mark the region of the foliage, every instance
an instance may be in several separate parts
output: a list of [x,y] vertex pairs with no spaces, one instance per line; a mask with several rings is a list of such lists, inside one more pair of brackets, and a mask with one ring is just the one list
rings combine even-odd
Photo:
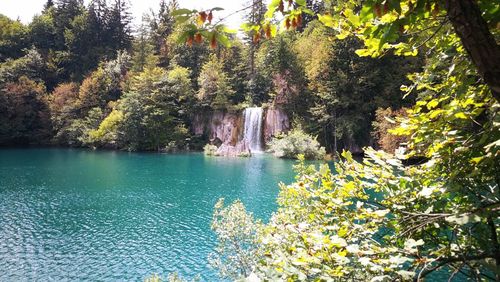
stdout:
[[98,128],[99,129],[89,131],[89,135],[90,139],[96,142],[113,145],[120,139],[118,135],[122,132],[119,132],[119,127],[124,118],[124,113],[118,110],[113,110],[107,117],[103,119]]
[[303,155],[307,159],[311,159],[322,160],[325,156],[326,152],[323,146],[322,148],[315,138],[305,133],[300,129],[294,129],[286,134],[282,134],[275,137],[268,144],[269,148],[269,152],[273,153],[276,156],[282,158],[298,158],[299,155]]
[[[261,75],[268,78],[270,89],[268,90],[267,97],[260,98],[262,102],[269,102],[287,109],[291,112],[300,115],[305,114],[299,110],[304,110],[307,103],[307,95],[305,95],[303,85],[304,87],[305,79],[303,69],[300,65],[296,54],[293,49],[294,39],[294,34],[289,35],[281,35],[263,43],[257,56],[257,67]],[[258,101],[259,97],[254,97],[254,101]]]
[[[256,275],[263,280],[369,280],[373,281],[422,280],[440,270],[439,277],[463,275],[475,281],[498,280],[499,227],[498,144],[499,133],[498,110],[498,66],[500,55],[495,38],[499,36],[494,28],[498,19],[497,7],[488,1],[445,1],[445,9],[440,9],[441,1],[327,1],[327,13],[318,16],[321,21],[338,32],[337,38],[350,40],[354,35],[363,42],[365,48],[355,51],[360,56],[379,56],[392,49],[399,55],[413,56],[425,45],[426,61],[422,72],[410,74],[411,83],[403,88],[409,94],[417,94],[416,103],[408,112],[408,117],[400,119],[401,124],[392,133],[409,136],[409,156],[426,156],[427,162],[406,168],[391,155],[366,148],[366,159],[361,163],[354,161],[349,153],[343,153],[344,160],[336,164],[334,175],[325,164],[318,170],[300,163],[297,182],[288,186],[283,185],[278,201],[280,208],[258,234],[260,261],[254,266]],[[279,10],[286,28],[297,26],[298,16],[307,11],[304,1],[295,1],[284,10],[283,1],[271,1],[267,15],[271,19]],[[297,24],[289,24],[294,18]]]
[[0,14],[0,62],[4,61],[8,58],[19,58],[22,54],[22,49],[28,47],[28,39],[29,37],[27,28],[19,21],[15,21],[10,19],[4,15]]
[[[128,90],[123,97],[118,103],[117,108],[121,114],[116,119],[109,117],[120,125],[113,125],[111,129],[119,130],[118,134],[115,132],[113,136],[121,136],[118,146],[133,150],[141,149],[146,150],[160,150],[167,146],[171,147],[171,142],[175,142],[176,146],[181,146],[187,135],[187,131],[183,122],[184,113],[178,103],[189,98],[189,94],[192,93],[189,80],[189,73],[186,69],[178,67],[168,72],[160,68],[156,67],[146,69],[132,78]],[[108,141],[106,140],[99,140],[102,142]]]
[[[129,66],[129,55],[125,52],[119,52],[115,60],[102,63],[97,70],[93,72],[83,81],[81,87],[74,83],[62,84],[55,88],[53,92],[50,96],[49,103],[51,110],[51,117],[55,134],[54,139],[59,144],[82,145],[88,145],[93,144],[95,140],[89,135],[91,130],[97,130],[102,119],[111,111],[110,107],[121,95],[126,72]],[[94,110],[93,114],[89,113]]]
[[151,41],[152,41],[149,34],[150,33],[143,22],[139,29],[138,34],[134,40],[132,45],[133,49],[132,64],[132,71],[139,72],[143,71],[145,67],[146,68],[150,68],[154,67],[158,64],[159,60],[157,55],[155,55],[155,47]]
[[206,144],[203,148],[204,154],[208,156],[215,156],[217,155],[217,151],[218,147],[215,145],[210,144]]
[[29,49],[25,55],[17,59],[9,59],[5,62],[0,65],[0,83],[11,82],[18,80],[20,77],[24,76],[30,79],[40,81],[44,77],[43,74],[46,69],[46,66],[40,53],[35,49]]
[[50,124],[49,113],[46,98],[45,88],[40,84],[32,80],[25,76],[21,76],[17,81],[5,83],[0,90],[0,144],[22,145],[23,144],[38,144],[44,141],[50,133]]
[[79,113],[76,108],[78,101],[78,90],[79,86],[75,83],[65,83],[57,86],[49,97],[49,104],[53,129],[56,133],[54,137],[55,141],[60,144],[66,144],[70,139],[67,134],[67,130],[74,119],[78,118]]
[[[254,274],[265,280],[289,279],[298,280],[317,280],[346,279],[379,281],[386,280],[408,280],[418,275],[421,279],[446,265],[453,269],[460,269],[466,275],[487,277],[494,268],[490,263],[495,256],[494,249],[495,242],[488,239],[497,231],[490,229],[490,218],[498,219],[497,197],[491,198],[491,204],[478,209],[466,209],[458,208],[462,203],[449,201],[453,188],[447,186],[442,180],[431,177],[427,171],[428,166],[405,168],[390,155],[372,150],[367,150],[367,158],[361,163],[354,161],[348,152],[343,153],[344,160],[336,164],[336,174],[332,174],[326,164],[316,170],[313,165],[306,165],[301,161],[297,166],[298,174],[296,182],[288,186],[282,185],[278,200],[279,208],[267,225],[258,230],[258,244],[254,252],[261,255],[254,267]],[[468,266],[464,268],[463,261],[468,261]],[[232,217],[228,215],[226,221],[231,222]],[[477,234],[483,231],[485,236]],[[422,189],[423,182],[427,186]],[[499,191],[495,190],[491,196]]]
[[214,109],[225,109],[229,104],[229,99],[234,93],[233,89],[231,88],[227,74],[224,71],[222,62],[215,56],[211,56],[209,60],[204,64],[198,80],[199,87],[198,98],[203,106],[208,106]]
[[409,97],[402,101],[403,94],[399,89],[402,84],[407,84],[406,73],[417,70],[420,61],[413,59],[403,59],[388,55],[381,59],[365,58],[360,57],[354,52],[363,45],[359,40],[353,37],[349,37],[343,40],[332,40],[334,33],[318,22],[311,22],[297,42],[296,48],[308,78],[308,87],[312,96],[313,105],[309,108],[309,112],[311,121],[306,125],[309,131],[319,136],[319,140],[330,151],[335,152],[344,148],[360,152],[360,146],[369,144],[371,125],[370,121],[374,119],[374,114],[377,107],[386,107],[390,106],[398,108],[413,101]]
[[105,63],[101,64],[97,70],[93,72],[83,81],[79,91],[79,107],[84,111],[94,107],[98,107],[103,108],[107,106],[108,102],[117,100],[121,95],[122,91],[122,87],[121,83],[128,68],[130,58],[128,54],[119,52],[116,59]]
[[234,280],[248,277],[253,272],[253,268],[257,261],[256,250],[257,238],[257,230],[261,224],[259,221],[255,221],[251,213],[248,213],[243,205],[240,201],[236,201],[227,207],[224,207],[224,200],[220,199],[216,204],[211,227],[217,235],[218,243],[214,253],[211,254],[209,260],[211,265],[219,269],[222,278],[230,278]]
[[386,152],[393,153],[399,148],[401,144],[409,142],[407,136],[398,136],[389,132],[389,130],[393,130],[398,126],[397,119],[406,116],[406,108],[394,111],[390,108],[382,109],[384,108],[378,108],[375,113],[376,117],[374,122],[373,120],[373,130],[372,134],[377,141],[380,148]]
[[236,32],[227,27],[219,21],[213,21],[214,13],[223,9],[219,7],[215,7],[209,10],[203,11],[184,9],[178,9],[173,11],[172,15],[175,16],[178,24],[185,24],[185,29],[181,36],[178,38],[178,42],[185,43],[191,47],[194,43],[201,43],[205,40],[210,43],[210,48],[215,49],[220,44],[226,47],[230,47],[231,43],[229,39],[230,35]]

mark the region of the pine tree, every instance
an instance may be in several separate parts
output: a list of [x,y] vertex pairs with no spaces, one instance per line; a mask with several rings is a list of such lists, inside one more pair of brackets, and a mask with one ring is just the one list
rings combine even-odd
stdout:
[[[254,25],[258,25],[263,21],[266,10],[266,6],[263,0],[250,0],[248,13],[244,17],[247,23]],[[245,41],[249,43],[250,48],[249,53],[249,63],[250,71],[249,69],[250,79],[254,78],[255,74],[255,59],[256,49],[257,51],[261,43],[257,42],[254,42],[253,38],[253,34],[246,34]]]
[[107,32],[106,36],[107,40],[107,45],[113,50],[117,50],[130,49],[132,40],[131,31],[131,23],[132,19],[129,6],[125,0],[116,0],[112,6],[109,10],[107,14]]
[[155,47],[155,53],[159,58],[159,65],[162,67],[168,67],[169,61],[167,51],[166,40],[169,35],[171,35],[174,30],[175,20],[171,12],[178,8],[178,3],[176,0],[172,0],[167,4],[165,0],[161,0],[158,14],[152,13],[151,17],[149,18],[150,36]]
[[83,4],[83,0],[57,0],[56,4],[56,8],[54,14],[54,23],[56,31],[56,40],[55,44],[57,50],[65,50],[65,38],[64,34],[67,28],[71,28],[71,24],[76,16],[83,14],[85,10]]
[[43,12],[42,13],[46,12],[47,11],[54,6],[54,4],[53,0],[47,0],[46,4],[44,4]]

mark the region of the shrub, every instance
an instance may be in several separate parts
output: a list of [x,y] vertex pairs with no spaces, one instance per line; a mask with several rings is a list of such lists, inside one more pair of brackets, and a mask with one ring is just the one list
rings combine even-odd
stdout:
[[326,154],[325,148],[320,146],[319,142],[312,136],[307,134],[300,129],[296,129],[291,131],[287,134],[282,134],[275,137],[270,141],[269,146],[269,152],[273,153],[275,157],[286,158],[297,158],[298,155],[301,154],[307,159],[323,159]]
[[205,156],[206,155],[211,156],[215,156],[217,155],[217,151],[218,147],[214,145],[210,144],[206,144],[203,148]]

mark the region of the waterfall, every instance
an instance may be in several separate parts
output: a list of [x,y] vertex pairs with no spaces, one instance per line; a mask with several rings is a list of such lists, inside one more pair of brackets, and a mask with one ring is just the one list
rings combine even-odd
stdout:
[[244,140],[248,145],[251,152],[257,152],[262,151],[262,129],[263,113],[263,109],[259,107],[246,108],[243,114],[244,114]]

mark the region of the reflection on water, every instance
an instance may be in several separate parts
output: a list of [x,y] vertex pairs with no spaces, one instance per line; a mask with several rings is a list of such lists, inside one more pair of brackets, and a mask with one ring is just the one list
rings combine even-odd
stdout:
[[293,179],[292,162],[261,155],[250,158],[223,158],[205,157],[200,154],[186,154],[172,155],[112,152],[99,152],[64,149],[10,149],[0,151],[0,280],[140,280],[152,273],[164,274],[175,271],[188,278],[201,274],[202,280],[217,280],[216,272],[207,265],[206,258],[216,242],[209,228],[213,207],[219,197],[224,197],[228,202],[238,198],[258,217],[267,219],[276,207],[275,200],[278,190],[277,182],[290,183]]

